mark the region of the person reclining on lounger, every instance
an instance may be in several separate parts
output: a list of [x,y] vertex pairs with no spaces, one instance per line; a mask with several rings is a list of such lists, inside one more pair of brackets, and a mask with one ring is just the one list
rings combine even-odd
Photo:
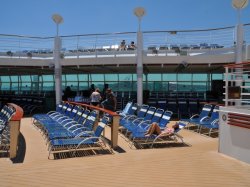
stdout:
[[163,130],[160,129],[159,125],[155,122],[151,124],[151,125],[145,134],[146,137],[153,135],[152,134],[156,135],[160,135],[169,136],[173,135],[175,130],[179,129],[179,123],[176,122],[172,127],[173,128],[170,128],[166,126],[167,127]]

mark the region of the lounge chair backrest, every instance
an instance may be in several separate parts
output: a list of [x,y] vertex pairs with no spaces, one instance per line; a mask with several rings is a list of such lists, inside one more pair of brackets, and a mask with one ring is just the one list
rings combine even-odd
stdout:
[[7,104],[5,108],[4,106],[1,112],[2,114],[0,120],[2,124],[6,122],[7,120],[8,122],[14,113],[15,111],[12,107],[8,107]]
[[164,112],[164,110],[160,108],[158,108],[155,112],[151,120],[151,122],[159,122],[159,121],[161,118]]
[[127,115],[129,111],[132,106],[133,103],[132,102],[128,102],[125,107],[121,113],[125,115]]
[[64,115],[67,111],[67,109],[70,104],[68,103],[63,103],[62,106],[61,110],[58,112]]
[[128,115],[135,115],[136,112],[138,108],[138,104],[136,103],[134,103],[130,109],[129,108]]
[[82,114],[78,121],[79,124],[85,123],[84,122],[87,118],[89,116],[90,112],[87,108]]
[[8,106],[6,105],[4,105],[0,112],[0,119],[3,115],[4,116],[5,111],[6,111]]
[[149,108],[146,113],[143,120],[151,120],[155,112],[156,108],[154,107],[149,107]]
[[1,119],[0,128],[0,135],[1,135],[7,126],[9,121],[10,121],[11,117],[15,114],[15,109],[11,107],[6,106],[5,108],[4,106],[2,111],[1,109],[1,113],[4,115],[1,115],[0,121]]
[[169,123],[170,120],[173,113],[171,112],[173,111],[165,111],[161,118],[159,122],[159,126],[161,127],[165,127],[167,123]]
[[80,107],[79,108],[74,118],[75,121],[78,121],[82,115],[84,111],[84,108]]
[[80,108],[78,105],[75,105],[71,111],[69,115],[69,117],[73,119],[76,115],[78,111]]
[[137,115],[138,118],[143,118],[145,115],[149,107],[148,105],[142,105]]
[[213,110],[211,116],[211,118],[212,120],[219,119],[219,107],[220,106],[216,105]]
[[56,107],[56,111],[60,113],[62,112],[63,104],[58,104]]
[[69,117],[73,108],[73,105],[69,104],[65,111],[65,114],[64,115]]
[[89,129],[90,130],[92,130],[97,116],[97,112],[94,110],[92,111],[91,111],[89,115],[85,121],[84,120],[83,126]]
[[212,105],[208,104],[205,104],[203,107],[201,112],[199,116],[201,118],[205,117],[209,115],[212,109]]
[[94,131],[94,136],[99,137],[101,136],[101,134],[103,131],[106,125],[108,124],[109,120],[109,119],[104,116],[100,122],[99,122],[97,127],[96,128],[95,133]]

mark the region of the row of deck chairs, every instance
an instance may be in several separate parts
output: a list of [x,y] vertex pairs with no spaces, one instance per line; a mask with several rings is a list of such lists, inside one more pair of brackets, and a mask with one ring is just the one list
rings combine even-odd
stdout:
[[15,109],[7,105],[4,105],[0,112],[0,152],[5,151],[3,152],[8,152],[8,151],[10,147],[10,129],[9,125],[8,125],[11,118],[15,113]]
[[214,106],[209,104],[205,104],[202,109],[199,115],[197,114],[188,119],[181,119],[180,122],[187,125],[187,129],[192,129],[197,132],[200,133],[210,136],[214,133],[218,133],[219,127],[219,107],[218,105]]
[[[93,110],[92,111],[88,110],[76,105],[74,106],[68,103],[64,103],[57,106],[55,111],[51,111],[46,114],[37,114],[33,115],[33,124],[38,128],[45,139],[48,146],[49,153],[48,157],[50,160],[50,155],[60,154],[65,156],[64,152],[73,156],[78,156],[75,154],[79,151],[88,151],[107,150],[111,153],[113,153],[111,148],[108,146],[106,141],[101,135],[105,127],[110,120],[105,115],[100,122],[97,122],[97,111]],[[94,125],[97,123],[97,126]]]
[[[139,147],[143,147],[143,145],[151,145],[149,146],[153,148],[154,144],[162,143],[167,143],[172,140],[177,141],[179,138],[183,144],[183,137],[178,134],[178,133],[185,125],[186,124],[182,124],[179,129],[175,131],[172,135],[167,137],[163,134],[159,135],[160,136],[153,135],[149,136],[145,136],[145,134],[153,122],[156,122],[162,130],[163,130],[170,121],[171,117],[173,113],[170,111],[165,111],[162,109],[147,105],[142,105],[139,110],[138,109],[138,105],[135,103],[129,102],[126,106],[123,111],[119,113],[121,117],[120,122],[120,130],[127,139],[128,137],[131,147],[132,145],[136,146],[139,145]],[[138,110],[138,112],[136,114],[137,109]],[[169,141],[164,141],[167,139]]]

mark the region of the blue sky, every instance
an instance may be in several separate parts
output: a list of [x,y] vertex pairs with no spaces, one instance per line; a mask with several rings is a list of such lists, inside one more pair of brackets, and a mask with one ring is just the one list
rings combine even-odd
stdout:
[[[11,34],[35,36],[54,36],[56,31],[55,26],[51,18],[54,13],[58,13],[62,15],[64,19],[64,23],[60,27],[60,35],[71,35],[80,34],[103,33],[128,32],[137,30],[137,19],[133,13],[134,7],[144,7],[147,13],[142,22],[142,31],[170,30],[178,30],[201,29],[224,27],[233,26],[237,23],[237,11],[231,5],[232,0],[1,0],[0,17],[0,34]],[[242,23],[250,23],[250,4],[242,12]]]

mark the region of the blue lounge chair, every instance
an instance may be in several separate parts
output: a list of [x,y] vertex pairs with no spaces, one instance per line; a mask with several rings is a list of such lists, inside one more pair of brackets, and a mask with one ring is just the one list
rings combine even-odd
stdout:
[[210,114],[213,107],[211,107],[213,106],[209,104],[205,104],[202,109],[201,113],[200,114],[196,114],[191,117],[192,118],[186,119],[180,119],[181,122],[184,122],[189,125],[192,124],[196,126],[195,124],[201,122],[199,121],[205,117],[209,116],[209,114]]
[[[72,155],[75,156],[77,151],[83,150],[104,150],[108,148],[108,150],[112,153],[113,153],[112,149],[108,146],[106,140],[100,136],[103,131],[109,120],[104,117],[103,117],[101,122],[99,122],[97,127],[95,131],[87,131],[81,134],[81,136],[73,138],[65,139],[55,139],[50,141],[49,146],[49,152],[48,159],[50,159],[50,155],[55,153],[72,152]],[[84,135],[87,137],[82,137]]]
[[149,107],[148,105],[142,105],[138,113],[136,114],[138,115],[129,115],[125,117],[120,120],[120,124],[121,126],[125,126],[128,122],[131,122],[137,118],[143,118],[145,115]]
[[130,117],[135,116],[138,108],[138,104],[136,103],[135,102],[129,110],[128,110],[127,114],[122,113],[124,114],[122,115],[120,115],[120,121],[124,120]]
[[15,113],[15,109],[6,105],[1,109],[0,114],[0,150],[8,150],[10,145],[10,131],[8,127],[9,122],[12,117]]
[[[157,122],[161,130],[164,130],[169,122],[171,118],[172,114],[172,112],[170,111],[165,111],[158,121]],[[137,134],[138,132],[139,136],[142,136],[139,134],[145,134],[148,129],[153,122],[151,123],[138,125],[138,127],[132,131],[132,134]]]
[[47,129],[47,131],[46,136],[48,141],[53,140],[51,139],[67,138],[71,138],[75,137],[84,131],[92,131],[93,129],[94,124],[96,120],[97,115],[96,111],[92,111],[89,115],[84,121],[82,124],[76,123],[77,124],[72,124],[68,127],[60,128],[53,129],[55,128],[49,129]]
[[137,128],[138,125],[144,121],[146,122],[147,121],[151,121],[152,117],[153,117],[156,110],[156,108],[154,107],[149,107],[144,117],[140,118],[136,118],[132,121],[129,120],[128,122],[123,125],[127,130],[128,131],[132,132],[133,130]]
[[155,144],[167,144],[171,142],[177,142],[180,140],[181,143],[184,143],[183,138],[179,133],[186,125],[186,124],[179,123],[179,128],[175,130],[172,134],[164,133],[159,134],[161,135],[157,135],[153,134],[149,136],[145,136],[145,131],[143,132],[144,131],[139,132],[139,131],[131,133],[131,142],[130,146],[135,145],[139,145],[142,149],[143,145],[150,145],[150,146],[152,149]]
[[211,136],[212,133],[218,133],[219,127],[219,119],[214,120],[212,123],[209,124],[206,124],[202,125],[200,129],[200,134],[202,132],[202,128],[203,130],[204,128],[209,130],[208,133],[202,133],[204,134],[208,134],[206,135]]
[[132,102],[128,102],[122,111],[116,111],[116,113],[117,113],[122,117],[126,116],[127,115],[131,115],[129,114],[130,108],[132,108],[133,103]]
[[33,115],[33,124],[34,122],[34,121],[38,121],[40,120],[53,118],[55,116],[62,114],[64,114],[66,110],[69,105],[68,103],[63,103],[61,104],[60,104],[56,106],[56,110],[55,111],[51,111],[45,114],[37,114]]
[[141,129],[140,128],[147,130],[149,126],[150,125],[154,122],[158,123],[161,119],[164,113],[164,110],[160,108],[158,108],[155,112],[151,120],[145,120],[141,122],[140,123],[137,128]]
[[219,106],[216,105],[213,109],[211,115],[212,116],[207,116],[203,117],[200,121],[195,123],[198,127],[198,132],[201,132],[202,126],[211,125],[213,123],[215,122],[213,121],[219,120]]

